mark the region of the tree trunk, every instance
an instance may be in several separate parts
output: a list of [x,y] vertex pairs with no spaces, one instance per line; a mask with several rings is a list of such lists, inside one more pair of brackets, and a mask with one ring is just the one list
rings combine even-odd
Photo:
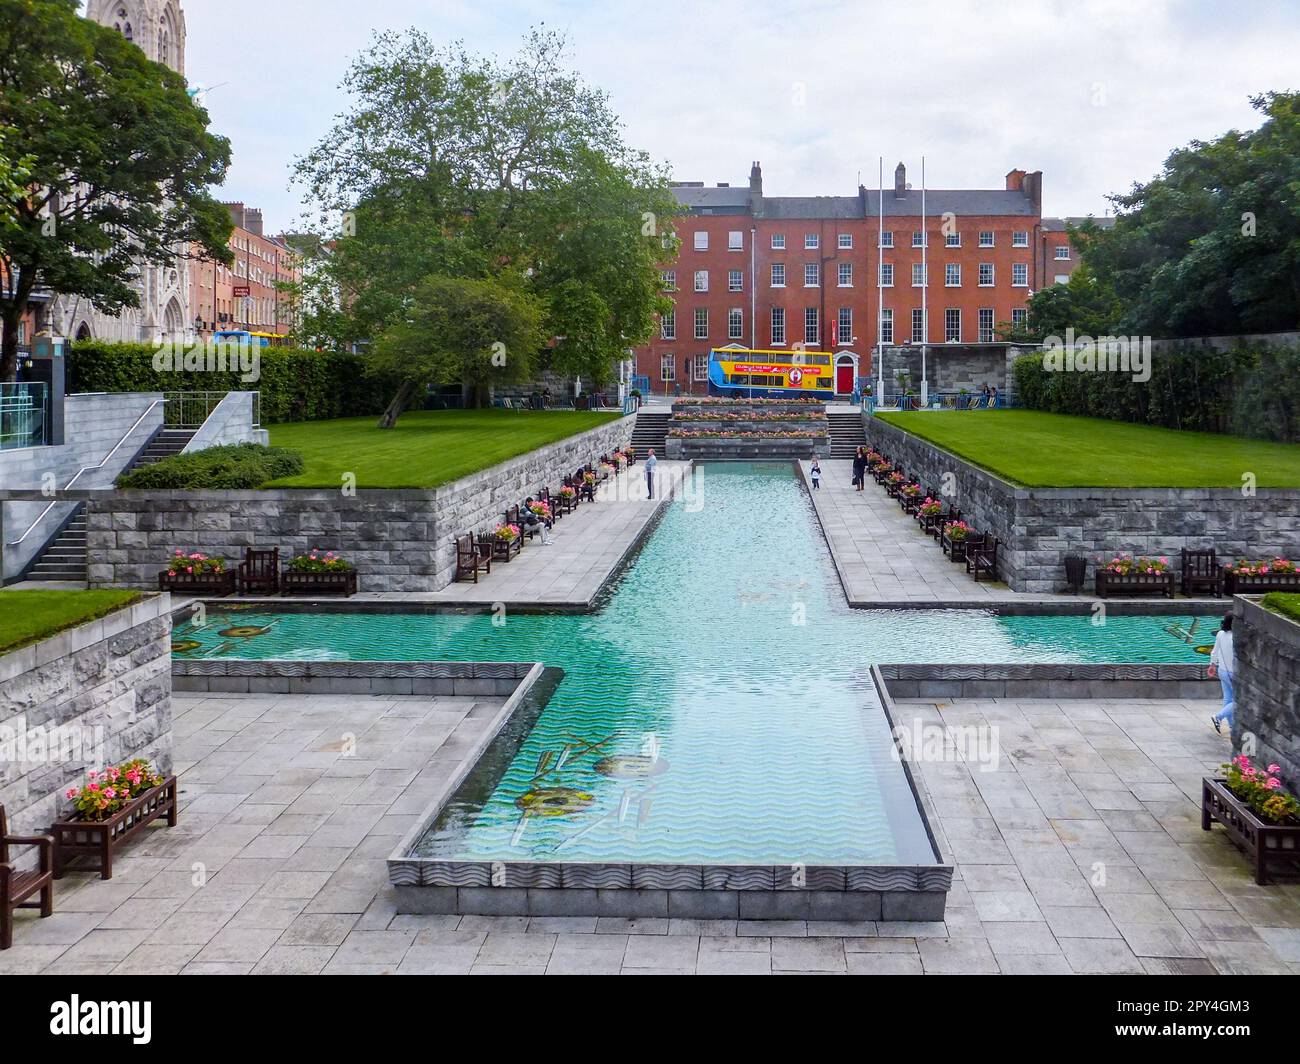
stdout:
[[378,422],[378,427],[382,429],[391,429],[408,406],[417,388],[416,382],[404,381]]
[[0,383],[8,383],[16,380],[18,348],[18,328],[22,315],[21,305],[5,306],[2,317],[3,338],[0,342]]
[[472,399],[472,406],[475,410],[490,407],[491,403],[490,385],[486,383],[476,383],[470,386],[470,392]]

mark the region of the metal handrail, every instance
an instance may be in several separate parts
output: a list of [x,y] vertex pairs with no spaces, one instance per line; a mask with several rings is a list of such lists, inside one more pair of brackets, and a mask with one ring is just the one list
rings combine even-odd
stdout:
[[[164,398],[153,400],[148,407],[98,464],[91,466],[82,466],[59,491],[68,491],[84,473],[102,468],[117,452],[125,442],[143,422],[150,412],[158,405],[165,404],[168,400]],[[9,546],[16,546],[22,543],[33,530],[37,527],[60,500],[56,499],[52,500],[18,539],[9,542]]]

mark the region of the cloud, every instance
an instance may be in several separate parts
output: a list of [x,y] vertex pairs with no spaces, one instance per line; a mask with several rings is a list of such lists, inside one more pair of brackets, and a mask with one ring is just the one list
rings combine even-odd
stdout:
[[546,3],[391,0],[365,6],[341,0],[187,0],[188,72],[191,82],[217,86],[206,99],[215,129],[232,138],[235,159],[223,195],[264,207],[270,229],[290,228],[300,211],[303,193],[287,189],[291,159],[312,147],[347,103],[337,85],[372,30],[417,25],[439,40],[462,39],[475,52],[512,52],[529,25],[544,21],[568,34],[573,65],[587,81],[608,91],[632,144],[669,163],[682,179],[744,182],[752,159],[762,159],[767,192],[787,195],[852,194],[859,179],[872,186],[882,154],[888,171],[902,158],[916,181],[924,153],[930,187],[1000,187],[1007,169],[1043,169],[1046,214],[1103,213],[1106,196],[1155,175],[1171,148],[1257,123],[1248,97],[1264,91],[1298,88],[1292,44],[1300,33],[1300,9],[1269,0],[1251,5],[1250,17],[1206,0],[1043,0],[1011,6],[989,0],[913,0],[905,5],[817,0],[727,0],[654,4],[621,0]]

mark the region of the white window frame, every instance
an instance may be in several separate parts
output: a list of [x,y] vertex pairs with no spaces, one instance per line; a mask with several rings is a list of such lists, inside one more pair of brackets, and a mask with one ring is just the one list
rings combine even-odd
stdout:
[[960,248],[962,244],[960,231],[945,234],[945,248]]
[[978,244],[978,248],[991,248],[996,246],[995,241],[995,231],[979,231]]
[[806,232],[804,238],[804,250],[816,250],[820,248],[819,233],[813,232]]
[[770,248],[773,250],[784,250],[786,247],[786,238],[784,233],[772,233],[770,240]]
[[879,236],[879,240],[878,247],[884,249],[892,249],[894,246],[894,234],[892,230],[881,230]]
[[1064,245],[1055,245],[1054,261],[1069,261],[1071,258],[1071,249],[1069,244]]
[[878,281],[881,287],[894,287],[894,263],[881,263],[879,266],[880,274]]
[[911,314],[911,342],[916,343],[924,343],[927,339],[926,332],[925,311],[920,308],[913,308]]
[[784,307],[772,307],[769,316],[770,342],[773,346],[784,346],[786,342],[786,316]]
[[928,264],[917,263],[913,263],[911,267],[911,277],[912,287],[927,287]]
[[894,344],[894,331],[893,308],[884,308],[881,315],[880,323],[881,343]]
[[744,235],[743,231],[728,231],[728,251],[744,251]]
[[[1012,263],[1012,287],[1029,287],[1029,268],[1027,263]],[[1023,279],[1017,280],[1018,275]]]
[[[784,263],[772,263],[770,269],[770,287],[775,288],[786,288],[786,268]],[[779,272],[780,280],[776,280]]]
[[851,250],[853,247],[853,235],[850,233],[839,233],[837,236],[837,248],[840,250]]
[[744,336],[744,331],[743,308],[730,308],[728,312],[728,340],[743,340]]
[[708,308],[695,308],[693,321],[694,329],[693,335],[696,340],[707,339],[709,333],[708,312]]
[[669,269],[667,270],[661,270],[661,288],[665,291],[677,291],[676,276],[676,269]]
[[804,279],[803,286],[806,288],[821,288],[820,277],[820,264],[816,263],[804,263]]
[[728,270],[728,292],[739,292],[744,290],[744,275],[742,270]]
[[696,292],[707,293],[709,290],[709,283],[708,270],[696,270],[693,274],[693,290]]
[[676,328],[676,311],[673,309],[662,314],[660,322],[661,326],[660,339],[664,341],[674,341],[677,339]]
[[675,381],[676,360],[675,355],[669,354],[663,354],[661,357],[661,381],[666,382],[671,382]]
[[853,288],[853,263],[849,262],[842,262],[837,264],[837,287],[844,288]]
[[804,310],[804,344],[820,344],[820,313],[818,307],[809,307]]
[[945,343],[961,343],[961,308],[946,308],[945,313]]
[[[991,308],[980,308],[978,312],[978,343],[990,343],[995,341],[996,335],[996,322],[995,311]],[[987,316],[988,328],[984,324]]]
[[960,263],[945,263],[945,287],[952,288],[960,288],[962,284]]
[[1029,248],[1029,231],[1013,231],[1012,236],[1012,242],[1011,246],[1014,248]]
[[1027,308],[1021,307],[1012,309],[1012,322],[1013,326],[1024,326],[1027,322]]
[[928,238],[925,231],[912,231],[912,237],[911,248],[917,248],[928,247]]
[[698,382],[706,381],[708,378],[708,363],[709,355],[706,353],[699,353],[694,356],[692,360],[692,375],[694,380]]
[[[996,272],[994,263],[985,263],[981,262],[978,266],[978,287],[994,287],[996,282]],[[985,280],[986,274],[986,270],[988,279]]]
[[709,247],[709,235],[708,231],[694,231],[693,238],[693,248],[697,251],[707,251]]
[[842,346],[853,344],[853,311],[851,307],[841,307],[837,314],[836,328],[837,332],[837,344]]

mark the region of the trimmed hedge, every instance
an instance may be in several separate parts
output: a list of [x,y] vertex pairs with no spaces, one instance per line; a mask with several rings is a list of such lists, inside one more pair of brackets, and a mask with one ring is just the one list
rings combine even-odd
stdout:
[[1300,442],[1300,347],[1239,345],[1223,350],[1181,343],[1153,351],[1150,380],[1138,383],[1129,374],[1117,372],[1049,372],[1043,368],[1041,353],[1018,357],[1013,368],[1017,404],[1030,409],[1119,420],[1183,430],[1216,432],[1279,442]]
[[305,466],[301,454],[287,449],[245,443],[212,447],[197,452],[177,454],[119,476],[116,482],[119,488],[194,490],[205,489],[255,489],[272,480],[300,474]]
[[1287,617],[1292,621],[1300,622],[1300,594],[1275,592],[1270,592],[1262,597],[1261,605]]
[[381,414],[398,388],[398,380],[366,374],[366,358],[362,355],[284,347],[260,347],[260,378],[254,382],[243,382],[237,372],[157,372],[152,364],[157,348],[149,344],[111,343],[91,340],[72,343],[67,358],[67,392],[137,392],[259,390],[261,394],[261,420],[263,424],[319,420]]

